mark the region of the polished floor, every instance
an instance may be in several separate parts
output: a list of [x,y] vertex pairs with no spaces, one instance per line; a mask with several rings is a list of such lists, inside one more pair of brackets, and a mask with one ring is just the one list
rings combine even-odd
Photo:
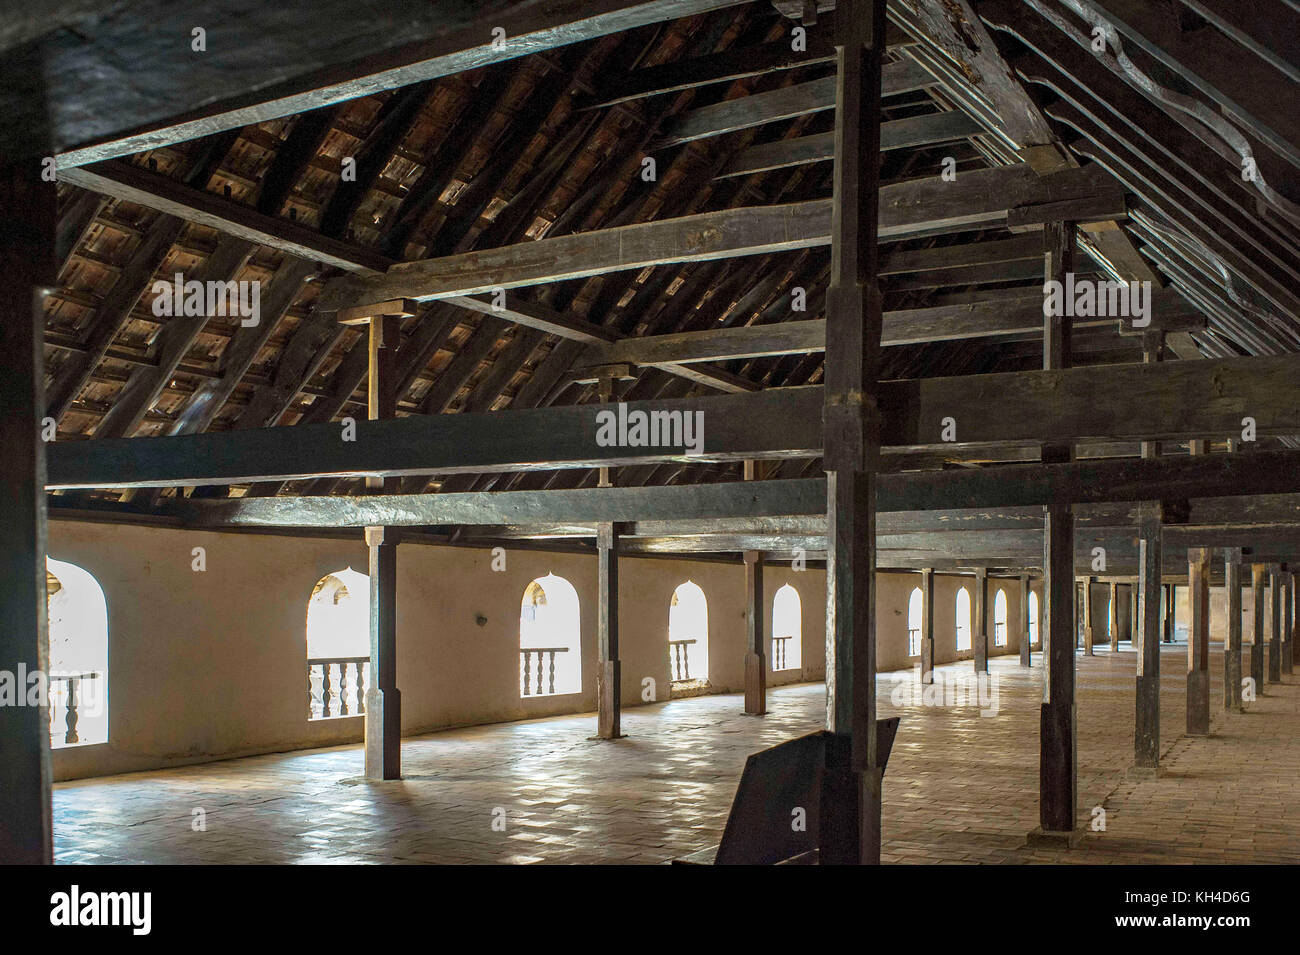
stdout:
[[[627,709],[624,741],[591,741],[595,718],[589,715],[453,730],[403,741],[405,780],[385,783],[362,782],[360,746],[247,758],[178,769],[58,784],[54,797],[56,857],[61,863],[660,863],[717,843],[746,754],[822,726],[825,688],[819,684],[775,689],[765,718],[744,717],[736,695],[698,697]],[[1167,647],[1162,660],[1163,774],[1157,778],[1131,777],[1135,656],[1125,645],[1120,652],[1078,657],[1079,816],[1084,838],[1075,850],[1026,848],[1024,835],[1037,824],[1040,661],[1026,671],[1011,656],[991,660],[990,696],[949,706],[912,701],[909,673],[879,675],[880,715],[903,717],[884,781],[885,862],[1300,863],[1300,811],[1293,806],[1300,783],[1300,675],[1273,686],[1241,715],[1222,712],[1222,656],[1212,654],[1212,736],[1184,738],[1186,646]],[[939,677],[952,683],[970,676],[970,662],[938,668]]]

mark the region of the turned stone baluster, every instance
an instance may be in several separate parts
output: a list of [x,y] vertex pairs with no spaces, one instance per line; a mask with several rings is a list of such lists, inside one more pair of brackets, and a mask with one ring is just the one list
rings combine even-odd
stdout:
[[66,727],[65,744],[76,744],[79,739],[76,729],[78,719],[76,693],[77,680],[75,677],[68,680],[68,693],[65,719]]
[[308,716],[309,720],[316,718],[313,693],[312,680],[313,665],[309,663],[308,668],[308,693],[309,711]]
[[531,651],[525,650],[523,653],[523,678],[522,683],[523,695],[530,695],[531,684],[530,673]]
[[537,650],[538,657],[536,670],[537,680],[536,691],[536,695],[543,695],[544,676],[543,661],[543,651]]
[[330,677],[331,664],[327,662],[322,665],[323,676],[322,689],[322,717],[330,717],[331,688]]
[[551,650],[549,654],[549,691],[552,696],[555,692],[555,660],[556,656],[555,651]]
[[356,667],[357,709],[358,715],[364,715],[364,701],[366,689],[363,666],[365,665],[364,661],[357,661],[355,665]]
[[339,693],[340,709],[340,715],[346,716],[349,715],[349,708],[347,696],[347,684],[346,680],[347,664],[341,661],[339,665],[340,673]]

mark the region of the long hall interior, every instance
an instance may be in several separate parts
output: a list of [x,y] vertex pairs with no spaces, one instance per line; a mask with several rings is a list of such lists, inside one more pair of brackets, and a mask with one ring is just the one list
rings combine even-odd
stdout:
[[491,0],[485,3],[307,0],[275,3],[50,0],[0,12],[0,475],[0,863],[857,864],[1300,863],[1300,822],[1285,806],[1300,781],[1300,683],[1294,675],[1300,520],[1300,9],[1293,0]]

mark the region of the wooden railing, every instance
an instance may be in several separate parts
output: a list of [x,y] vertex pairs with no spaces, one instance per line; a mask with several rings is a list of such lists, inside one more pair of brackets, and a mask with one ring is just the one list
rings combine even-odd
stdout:
[[[52,691],[54,682],[67,682],[67,694],[64,709],[64,721],[65,727],[64,744],[75,744],[80,741],[76,728],[79,721],[77,687],[81,681],[98,679],[101,674],[97,672],[57,675],[51,674],[49,678]],[[57,708],[51,704],[49,711],[51,725],[50,730],[52,742],[55,735],[54,722]]]
[[697,642],[694,638],[683,640],[669,641],[670,668],[671,682],[685,682],[691,680],[690,672],[689,647]]
[[[521,696],[555,695],[555,654],[568,652],[568,647],[548,647],[546,648],[521,648]],[[537,655],[536,668],[536,683],[535,692],[532,688],[531,663],[533,654]],[[548,675],[547,689],[543,691],[544,677]],[[549,668],[544,667],[544,658],[549,659]]]
[[794,638],[788,636],[773,636],[772,641],[772,657],[771,670],[776,671],[787,669],[788,665],[788,650],[789,642]]
[[1006,633],[1006,624],[1002,622],[995,622],[994,633],[994,645],[999,647],[1006,646],[1007,642]]
[[[366,690],[366,680],[370,665],[369,657],[344,657],[340,658],[308,658],[309,720],[356,715],[364,715],[364,702]],[[348,677],[350,667],[355,679],[349,684]],[[333,680],[337,668],[337,685]]]
[[921,652],[921,632],[920,628],[909,628],[908,633],[908,656],[919,656]]

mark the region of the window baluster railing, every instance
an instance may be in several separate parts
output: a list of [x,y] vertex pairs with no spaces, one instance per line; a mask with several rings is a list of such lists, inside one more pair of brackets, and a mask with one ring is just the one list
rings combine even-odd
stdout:
[[[49,679],[52,691],[55,683],[67,683],[64,711],[64,743],[68,745],[79,743],[80,739],[76,729],[80,719],[77,692],[78,684],[84,681],[97,679],[102,675],[98,672],[86,672],[88,673],[51,675]],[[54,723],[57,707],[50,705],[49,710],[51,739],[55,736]]]
[[697,642],[695,639],[669,641],[671,683],[691,681],[690,671],[689,648]]
[[[308,658],[309,720],[365,714],[364,699],[366,689],[366,676],[370,663],[369,657],[337,657],[333,658]],[[334,691],[333,675],[335,666],[338,674],[337,691]],[[353,679],[349,681],[348,667],[353,668]]]
[[788,636],[774,636],[772,639],[772,645],[773,653],[771,670],[775,671],[783,670],[788,667],[788,646],[793,637]]
[[[546,647],[542,648],[521,648],[521,696],[543,696],[556,694],[556,678],[555,663],[557,654],[570,651],[568,647]],[[532,658],[535,653],[536,659],[535,689],[533,685],[532,666]]]

